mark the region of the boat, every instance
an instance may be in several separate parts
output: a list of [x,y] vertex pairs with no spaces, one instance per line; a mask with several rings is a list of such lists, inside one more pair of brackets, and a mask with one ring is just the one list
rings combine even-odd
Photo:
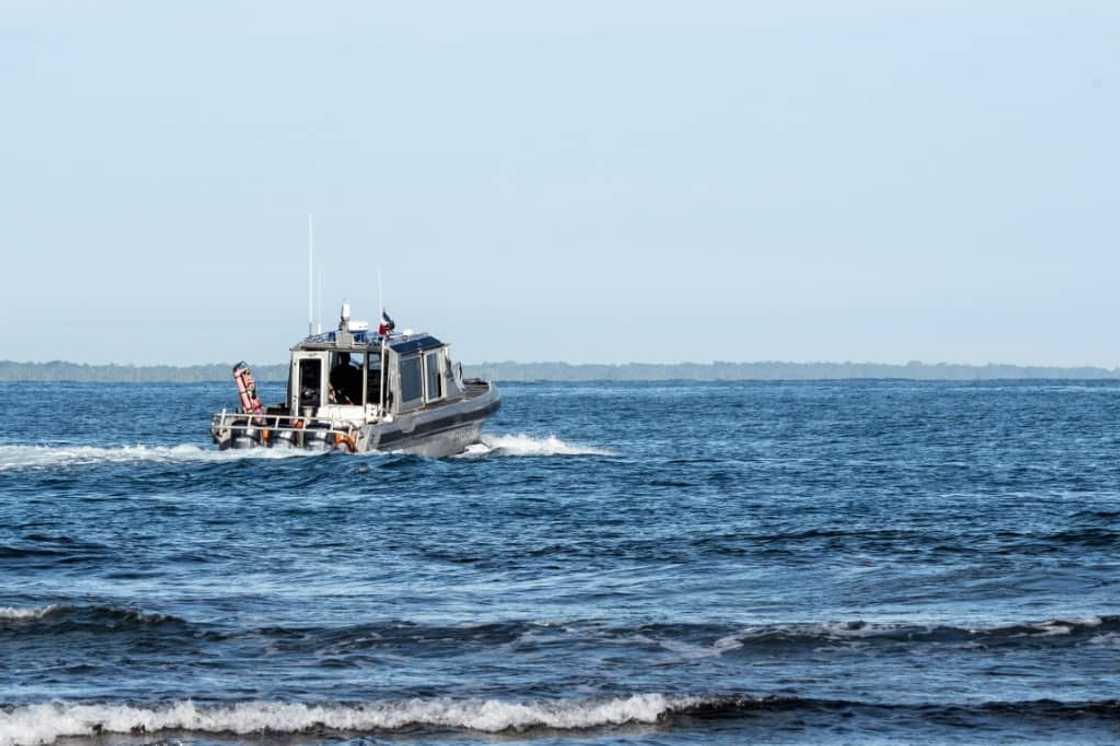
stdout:
[[493,382],[475,378],[464,378],[462,366],[451,361],[448,345],[429,333],[396,332],[394,323],[384,310],[377,331],[371,331],[368,322],[351,321],[349,304],[343,303],[337,330],[310,334],[291,348],[286,401],[270,406],[262,405],[250,367],[243,362],[232,368],[240,406],[213,414],[210,432],[219,449],[273,449],[340,450],[353,453],[391,451],[441,458],[456,454],[481,441],[481,425],[500,408],[501,397]]

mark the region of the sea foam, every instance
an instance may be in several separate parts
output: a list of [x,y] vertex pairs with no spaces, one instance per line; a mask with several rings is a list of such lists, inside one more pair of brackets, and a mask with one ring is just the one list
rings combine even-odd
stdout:
[[670,698],[660,694],[639,694],[631,696],[593,700],[573,700],[513,702],[494,700],[415,699],[346,705],[314,705],[273,702],[248,702],[225,706],[199,706],[188,700],[153,708],[128,705],[47,703],[21,706],[0,711],[0,746],[33,746],[52,743],[62,737],[88,736],[104,733],[157,733],[163,731],[246,734],[261,733],[297,733],[315,729],[349,732],[393,731],[404,728],[427,727],[487,732],[520,731],[535,728],[570,730],[629,724],[651,724],[673,709],[691,706],[692,698]]

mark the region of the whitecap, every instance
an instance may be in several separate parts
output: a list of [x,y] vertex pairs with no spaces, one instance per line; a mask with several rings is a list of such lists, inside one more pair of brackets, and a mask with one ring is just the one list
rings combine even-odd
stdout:
[[677,640],[658,640],[657,644],[669,651],[677,654],[686,659],[694,660],[712,657],[718,657],[729,651],[744,647],[743,642],[733,636],[726,636],[717,640],[711,645],[695,644]]
[[1032,629],[1037,630],[1038,636],[1047,636],[1068,635],[1073,631],[1074,625],[1061,622],[1062,621],[1048,621],[1038,624],[1030,625]]
[[55,604],[43,607],[32,607],[28,608],[8,607],[0,607],[0,621],[25,621],[41,619],[54,611],[58,608]]

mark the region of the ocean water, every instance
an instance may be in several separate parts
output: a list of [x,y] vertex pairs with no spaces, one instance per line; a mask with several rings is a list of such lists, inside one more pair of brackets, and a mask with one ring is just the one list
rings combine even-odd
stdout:
[[235,401],[232,384],[182,385],[0,384],[6,427],[0,435],[0,746],[43,744],[567,744],[1116,743],[1120,736],[1120,383],[825,383],[511,384],[483,443],[459,458],[438,461],[396,454],[284,456],[265,451],[217,453],[207,442],[208,414]]

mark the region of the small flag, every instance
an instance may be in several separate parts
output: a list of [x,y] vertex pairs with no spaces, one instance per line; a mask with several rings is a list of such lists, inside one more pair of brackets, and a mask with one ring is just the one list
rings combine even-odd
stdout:
[[395,323],[385,310],[383,309],[380,322],[378,329],[378,334],[381,336],[387,336],[391,331],[395,329]]

